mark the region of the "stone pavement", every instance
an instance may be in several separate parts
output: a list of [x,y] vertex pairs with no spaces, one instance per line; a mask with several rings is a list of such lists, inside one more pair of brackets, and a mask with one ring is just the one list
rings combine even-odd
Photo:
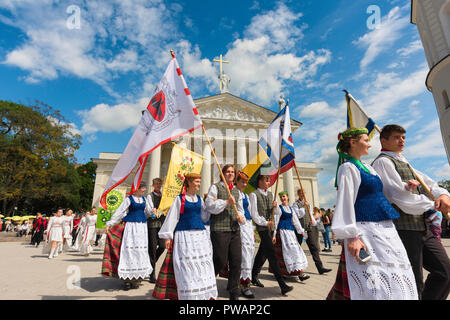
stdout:
[[[88,258],[75,252],[64,253],[51,260],[42,253],[42,245],[37,248],[30,245],[22,237],[23,241],[5,242],[0,242],[0,300],[22,299],[27,300],[94,299],[116,299],[120,300],[133,299],[151,299],[154,285],[145,280],[139,289],[126,291],[122,290],[122,280],[105,277],[100,274],[103,251],[97,247]],[[296,277],[288,279],[288,283],[294,286],[294,290],[289,292],[287,296],[281,296],[280,290],[274,277],[268,271],[268,262],[264,265],[260,278],[265,288],[252,287],[257,300],[324,300],[335,280],[341,247],[337,245],[333,246],[333,252],[320,254],[325,267],[333,269],[333,271],[323,275],[319,275],[305,244],[302,245],[308,258],[309,266],[306,272],[311,278],[302,283]],[[219,277],[217,281],[219,293],[219,300],[228,299],[228,295],[226,290],[227,280]],[[443,239],[446,250],[450,255],[450,239]],[[159,270],[165,254],[160,259],[155,270]]]

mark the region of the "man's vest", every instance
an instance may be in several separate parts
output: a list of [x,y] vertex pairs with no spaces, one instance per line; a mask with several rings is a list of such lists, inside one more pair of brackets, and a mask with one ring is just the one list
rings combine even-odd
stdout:
[[[239,230],[239,224],[237,220],[236,213],[232,205],[227,207],[219,214],[211,214],[210,219],[210,231],[226,232],[235,231]],[[225,186],[220,182],[215,184],[218,192],[217,197],[218,199],[227,200],[229,196]],[[236,202],[239,198],[239,190],[235,187],[230,191]]]
[[[267,191],[267,195],[263,195],[258,189],[253,192],[256,196],[257,202],[257,206],[258,214],[262,217],[264,217],[267,221],[271,220],[273,205],[273,194],[269,191]],[[270,229],[266,226],[261,226],[257,224],[256,225],[256,229],[258,232],[261,231],[266,231]]]
[[[161,228],[161,227],[163,224],[165,219],[165,215],[162,215],[158,218],[148,218],[147,223],[148,221],[148,228]],[[162,195],[155,194],[154,192],[151,192],[151,196],[154,207],[155,208],[157,209],[158,208],[161,201]]]
[[[404,212],[395,204],[393,202],[392,205],[396,211],[400,214],[400,218],[396,220],[393,220],[397,230],[422,231],[426,231],[425,219],[424,215],[411,215]],[[407,182],[407,181],[412,179],[416,179],[413,173],[411,166],[407,163],[396,159],[388,155],[381,153],[374,161],[379,158],[384,157],[390,159],[393,163],[397,172],[400,176],[403,182]],[[417,194],[426,194],[421,186],[413,190],[412,193]]]
[[301,218],[299,220],[304,229],[308,232],[312,231],[311,230],[311,217],[305,205],[302,201],[298,200],[296,202],[299,208],[304,208],[305,210],[305,215]]

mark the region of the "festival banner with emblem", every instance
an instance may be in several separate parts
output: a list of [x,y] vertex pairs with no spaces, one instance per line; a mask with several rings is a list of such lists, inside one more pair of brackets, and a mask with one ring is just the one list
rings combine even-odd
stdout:
[[126,192],[125,191],[121,192],[116,189],[114,189],[107,194],[106,199],[106,203],[107,207],[106,209],[102,207],[99,208],[97,216],[96,229],[106,229],[106,222],[109,221],[112,216],[122,203],[124,201]]
[[184,175],[190,173],[201,173],[202,166],[204,157],[187,149],[174,144],[169,165],[168,172],[166,177],[162,194],[162,198],[158,210],[158,216],[162,214],[166,215],[175,198],[181,193],[184,181]]

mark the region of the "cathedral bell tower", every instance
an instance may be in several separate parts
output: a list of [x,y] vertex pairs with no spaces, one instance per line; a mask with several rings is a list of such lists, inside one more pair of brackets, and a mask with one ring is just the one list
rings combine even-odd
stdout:
[[440,127],[448,159],[450,164],[450,59],[450,0],[411,0],[411,22],[417,26],[424,49],[430,70],[426,80],[427,89],[432,92],[440,121]]

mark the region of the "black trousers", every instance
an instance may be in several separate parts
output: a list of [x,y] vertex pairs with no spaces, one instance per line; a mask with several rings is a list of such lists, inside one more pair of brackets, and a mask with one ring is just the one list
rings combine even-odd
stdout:
[[283,278],[282,273],[277,260],[275,248],[272,241],[273,236],[273,232],[268,230],[258,231],[259,236],[261,240],[258,251],[255,257],[252,272],[252,278],[256,278],[260,272],[264,264],[267,259],[269,260],[269,264],[274,273],[274,275],[280,286],[280,287],[286,284]]
[[[445,300],[449,294],[450,288],[450,261],[444,249],[437,238],[433,235],[429,229],[425,231],[413,231],[397,230],[405,248],[412,267],[416,282],[419,299],[426,300]],[[429,273],[424,285],[423,278],[423,269],[424,267]]]
[[227,288],[230,294],[237,295],[239,294],[239,285],[241,269],[242,252],[240,230],[227,232],[212,231],[210,232],[213,251],[213,260],[216,277],[222,269],[228,264],[229,268],[229,272]]
[[157,273],[155,271],[155,266],[157,261],[164,251],[165,249],[165,240],[158,237],[158,233],[160,229],[161,228],[148,228],[148,251],[150,259],[151,264],[153,269],[153,273]]
[[[308,238],[306,239],[306,243],[311,254],[314,262],[318,270],[323,269],[323,264],[320,258],[320,253],[319,234],[317,228],[313,227],[310,227],[307,231]],[[295,233],[300,244],[302,246],[303,236],[302,234],[298,234],[296,230],[295,229]]]

